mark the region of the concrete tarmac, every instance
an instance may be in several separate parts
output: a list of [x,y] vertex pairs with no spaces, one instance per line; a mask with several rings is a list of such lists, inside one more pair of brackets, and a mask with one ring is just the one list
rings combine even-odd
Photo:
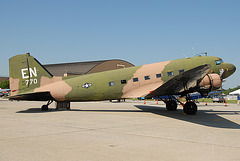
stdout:
[[49,111],[43,112],[39,109],[45,102],[9,101],[0,99],[0,161],[38,161],[42,160],[71,161],[150,161],[168,160],[185,161],[200,161],[204,160],[219,161],[231,160],[235,161],[240,160],[240,106],[234,104],[226,106],[223,104],[209,104],[205,107],[205,103],[198,104],[199,110],[197,115],[192,116],[184,115],[181,107],[179,106],[177,111],[167,111],[164,104],[151,101],[144,104],[140,101],[127,101],[126,103],[94,102],[71,103],[71,111],[58,111],[54,110],[54,102],[50,107]]

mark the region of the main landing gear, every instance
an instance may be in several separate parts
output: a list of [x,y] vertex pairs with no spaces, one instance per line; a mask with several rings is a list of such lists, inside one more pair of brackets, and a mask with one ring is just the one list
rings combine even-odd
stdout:
[[177,99],[173,96],[169,96],[170,99],[168,100],[164,100],[164,101],[166,104],[166,109],[169,111],[176,111],[177,109],[177,102],[178,102],[183,106],[183,110],[185,114],[190,115],[195,115],[197,111],[197,107],[196,103],[192,100],[191,99],[189,95],[188,94],[186,98],[187,102],[184,104]]
[[195,102],[191,101],[187,102],[186,102],[183,107],[183,110],[185,114],[190,115],[195,115],[197,111],[197,106]]
[[177,101],[178,101],[175,97],[171,96],[169,96],[169,99],[163,99],[159,98],[166,104],[166,109],[169,111],[176,111],[177,109]]
[[48,106],[53,102],[53,100],[49,100],[46,105],[42,105],[41,110],[43,111],[47,111],[48,110]]
[[190,115],[195,115],[198,109],[197,110],[197,105],[196,104],[191,98],[189,95],[189,93],[186,98],[187,102],[183,105],[183,110],[185,114]]
[[169,111],[176,111],[177,109],[177,102],[174,100],[170,100],[166,101],[166,109]]

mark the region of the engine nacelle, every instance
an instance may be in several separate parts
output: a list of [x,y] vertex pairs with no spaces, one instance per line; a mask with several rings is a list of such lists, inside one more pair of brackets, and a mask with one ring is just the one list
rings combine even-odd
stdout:
[[218,89],[222,86],[222,81],[219,75],[214,73],[212,74],[207,74],[202,80],[199,85],[199,86],[209,90],[210,91]]

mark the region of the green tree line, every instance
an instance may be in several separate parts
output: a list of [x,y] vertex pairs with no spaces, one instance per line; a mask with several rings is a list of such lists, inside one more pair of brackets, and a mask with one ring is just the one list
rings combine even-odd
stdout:
[[240,86],[238,86],[234,88],[224,89],[221,91],[226,95],[227,95],[232,92],[237,90],[240,89]]
[[9,89],[9,80],[5,80],[5,81],[0,82],[0,88],[7,89]]

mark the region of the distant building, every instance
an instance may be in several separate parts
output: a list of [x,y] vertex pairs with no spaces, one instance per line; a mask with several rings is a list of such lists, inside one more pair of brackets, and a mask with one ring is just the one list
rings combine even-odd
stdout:
[[240,93],[240,89],[237,90],[232,92],[231,91],[227,97],[228,100],[238,100]]
[[0,82],[10,79],[7,77],[0,77]]
[[237,90],[229,93],[229,95],[240,95],[240,89]]
[[126,61],[122,60],[104,60],[102,61],[98,61],[80,62],[71,63],[53,64],[43,65],[52,75],[57,76],[65,76],[78,75],[82,75],[87,74],[100,72],[118,69],[130,67],[133,67],[134,65]]
[[[122,60],[104,60],[100,61],[96,61],[82,62],[66,63],[56,64],[51,64],[43,65],[52,75],[57,76],[65,76],[78,75],[82,75],[87,74],[100,72],[118,69],[124,68],[133,67],[134,65],[126,61]],[[10,79],[7,77],[0,77],[0,82]]]

